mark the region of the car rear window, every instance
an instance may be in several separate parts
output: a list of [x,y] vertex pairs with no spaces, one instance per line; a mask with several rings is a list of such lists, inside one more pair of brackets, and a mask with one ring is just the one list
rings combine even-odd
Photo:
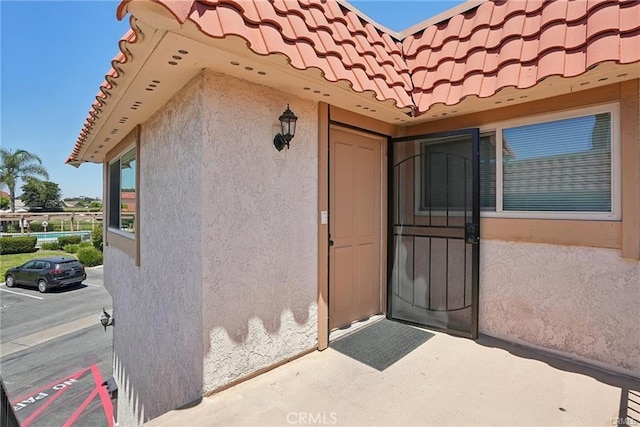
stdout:
[[58,263],[58,268],[63,269],[68,269],[76,267],[81,267],[82,265],[79,261],[75,260],[70,260],[72,261],[67,261]]

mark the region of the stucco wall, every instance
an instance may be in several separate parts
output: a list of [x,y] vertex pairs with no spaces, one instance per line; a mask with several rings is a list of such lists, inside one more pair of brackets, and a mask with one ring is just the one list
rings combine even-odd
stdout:
[[141,244],[140,267],[135,267],[133,258],[114,247],[105,248],[105,283],[113,298],[116,325],[114,329],[114,370],[119,386],[118,420],[121,425],[133,425],[197,399],[202,394],[202,348],[201,223],[198,219],[201,209],[201,145],[202,141],[201,108],[201,82],[197,80],[185,88],[142,127],[140,167],[140,217],[138,229]]
[[[205,393],[316,346],[317,326],[317,126],[317,104],[269,88],[208,71],[203,81],[204,139],[202,157],[202,226],[203,301],[205,345],[204,354],[204,387]],[[279,124],[278,118],[288,104],[299,118],[296,135],[289,149],[277,154],[273,147],[273,126]]]
[[482,333],[529,345],[541,347],[617,371],[640,376],[640,266],[640,262],[622,259],[618,250],[485,240],[481,244],[479,328]]

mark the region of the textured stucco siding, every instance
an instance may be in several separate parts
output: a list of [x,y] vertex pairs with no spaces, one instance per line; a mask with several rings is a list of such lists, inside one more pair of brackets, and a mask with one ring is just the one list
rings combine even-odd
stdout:
[[[202,224],[203,304],[205,341],[204,358],[204,393],[317,346],[317,143],[318,139],[317,104],[262,86],[208,71],[204,75],[203,102],[205,132],[202,161]],[[288,104],[299,118],[296,135],[289,150],[277,154],[273,147],[274,126],[279,124],[278,118]]]
[[116,325],[114,331],[114,370],[119,387],[118,422],[122,425],[134,425],[197,399],[202,393],[202,327],[201,224],[199,217],[201,210],[201,162],[202,139],[200,82],[196,80],[184,89],[142,126],[140,159],[139,208],[140,267],[135,267],[133,258],[112,246],[105,249],[105,281],[113,298]]
[[610,369],[640,377],[640,262],[622,259],[618,250],[485,240],[481,245],[479,328],[481,333],[525,344],[543,348]]

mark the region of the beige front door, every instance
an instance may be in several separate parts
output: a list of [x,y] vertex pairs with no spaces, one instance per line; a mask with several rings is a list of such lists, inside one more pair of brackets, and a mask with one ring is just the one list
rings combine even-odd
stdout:
[[383,142],[381,138],[331,127],[330,140],[330,225],[329,272],[329,327],[333,329],[381,312],[381,214],[382,168],[381,147]]

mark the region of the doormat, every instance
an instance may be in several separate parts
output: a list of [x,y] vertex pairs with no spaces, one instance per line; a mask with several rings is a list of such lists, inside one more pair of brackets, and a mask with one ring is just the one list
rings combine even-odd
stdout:
[[358,331],[330,343],[331,348],[349,357],[380,371],[384,370],[404,357],[431,338],[435,334],[403,324],[384,319],[363,328]]

